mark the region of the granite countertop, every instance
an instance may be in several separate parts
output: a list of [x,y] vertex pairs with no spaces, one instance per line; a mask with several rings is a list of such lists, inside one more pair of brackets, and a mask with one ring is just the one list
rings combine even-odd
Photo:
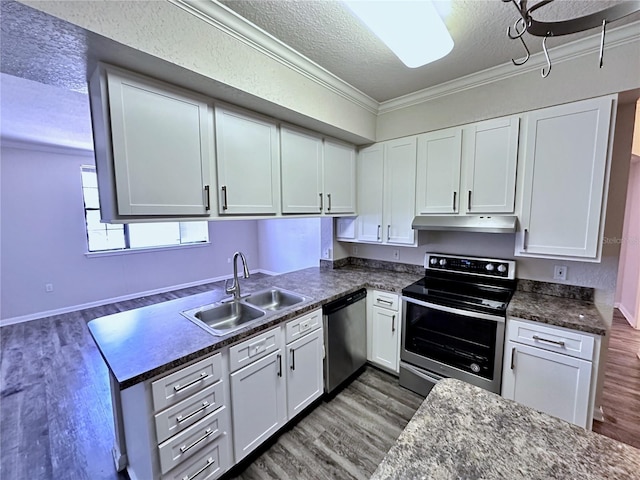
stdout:
[[89,329],[110,371],[122,390],[266,329],[320,307],[324,304],[364,287],[400,293],[402,289],[422,277],[420,273],[390,271],[385,269],[354,266],[346,266],[338,269],[310,268],[276,276],[257,279],[240,279],[243,295],[275,286],[304,295],[309,300],[265,317],[242,330],[223,336],[215,336],[181,315],[182,311],[214,303],[228,297],[222,289],[214,289],[208,292],[102,317],[88,322]]
[[474,386],[454,379],[445,379],[437,383],[372,476],[372,480],[393,479],[482,479],[539,480],[558,479],[637,479],[640,471],[640,450],[526,407]]
[[514,294],[507,308],[507,316],[524,319],[599,335],[605,335],[608,329],[598,310],[591,301],[577,298],[567,298],[536,292],[517,290]]

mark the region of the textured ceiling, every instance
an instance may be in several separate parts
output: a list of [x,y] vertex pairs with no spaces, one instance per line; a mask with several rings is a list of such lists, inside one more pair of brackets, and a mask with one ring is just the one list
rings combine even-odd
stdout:
[[[495,66],[510,62],[510,58],[521,58],[523,53],[521,43],[507,39],[506,30],[518,17],[514,6],[499,0],[452,0],[445,22],[455,43],[453,51],[446,57],[428,65],[414,69],[408,68],[364,26],[359,23],[341,2],[334,0],[319,1],[315,0],[285,1],[279,0],[221,0],[221,3],[342,79],[380,102],[436,85]],[[539,9],[534,16],[535,20],[552,21],[572,18],[594,12],[621,1],[585,0],[557,0]],[[599,33],[592,31],[550,39],[547,43],[550,48],[586,36]],[[541,38],[527,36],[527,42],[532,53],[542,51]],[[640,12],[616,22],[614,26],[640,19]],[[529,6],[534,5],[538,1],[530,1]]]

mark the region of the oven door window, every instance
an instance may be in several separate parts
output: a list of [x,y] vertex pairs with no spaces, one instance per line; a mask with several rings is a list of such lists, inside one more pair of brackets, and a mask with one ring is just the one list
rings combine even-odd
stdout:
[[437,309],[407,302],[406,315],[405,349],[413,353],[488,379],[493,379],[494,371],[494,359],[496,351],[497,322],[489,320],[475,318],[442,311]]

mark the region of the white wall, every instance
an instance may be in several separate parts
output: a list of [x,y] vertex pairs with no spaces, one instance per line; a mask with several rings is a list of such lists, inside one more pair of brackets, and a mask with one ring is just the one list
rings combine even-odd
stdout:
[[318,267],[320,255],[321,231],[320,230],[321,218],[286,218],[280,219],[257,220],[258,236],[258,246],[260,262],[260,267],[265,273],[276,274],[284,273],[309,267]]
[[[237,249],[245,252],[250,269],[259,269],[258,228],[255,221],[209,222],[210,245],[150,252],[107,256],[87,257],[80,169],[81,164],[93,164],[93,155],[60,149],[45,148],[40,150],[10,147],[3,141],[0,164],[1,186],[1,246],[0,283],[2,287],[0,302],[0,318],[7,319],[45,312],[68,309],[74,306],[190,283],[202,283],[206,280],[229,276],[233,270],[227,260]],[[45,292],[45,283],[53,283],[54,292]]]

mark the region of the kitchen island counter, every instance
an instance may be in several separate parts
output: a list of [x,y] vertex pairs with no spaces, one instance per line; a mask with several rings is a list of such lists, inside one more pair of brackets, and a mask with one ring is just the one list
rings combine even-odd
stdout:
[[353,266],[347,266],[339,269],[311,268],[271,277],[240,279],[243,295],[273,287],[278,287],[304,295],[308,299],[301,303],[266,316],[243,329],[223,336],[215,336],[181,315],[182,311],[218,302],[228,296],[221,285],[207,292],[101,317],[89,322],[89,329],[114,380],[121,390],[161,374],[266,329],[320,307],[326,303],[365,287],[400,293],[403,288],[419,279],[421,275],[417,273],[397,272],[384,269]]
[[526,407],[474,386],[454,379],[445,379],[437,383],[372,476],[372,480],[395,479],[508,479],[512,480],[585,479],[608,479],[627,480],[637,479],[640,471],[640,450]]

